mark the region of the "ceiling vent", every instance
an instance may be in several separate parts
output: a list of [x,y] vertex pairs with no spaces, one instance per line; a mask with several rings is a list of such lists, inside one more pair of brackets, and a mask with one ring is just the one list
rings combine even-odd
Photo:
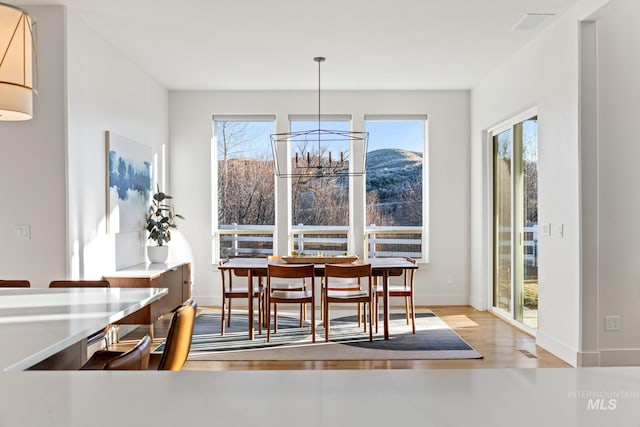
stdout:
[[528,13],[515,25],[514,30],[535,30],[539,29],[548,21],[556,15],[554,14]]

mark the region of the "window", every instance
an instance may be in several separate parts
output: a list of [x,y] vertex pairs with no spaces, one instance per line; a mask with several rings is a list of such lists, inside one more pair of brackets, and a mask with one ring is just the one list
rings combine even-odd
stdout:
[[[293,251],[305,254],[342,254],[347,252],[347,241],[349,218],[349,179],[345,176],[328,176],[326,177],[295,177],[291,179],[292,203],[292,225]],[[323,144],[321,156],[328,158],[332,155],[334,160],[342,159],[348,163],[350,149],[348,141],[330,142]],[[298,158],[300,162],[306,162],[307,158],[318,152],[317,141],[310,140],[294,144],[290,147],[292,159]],[[321,129],[346,131],[350,130],[350,120],[334,120],[321,121]],[[310,120],[298,120],[292,119],[290,123],[291,132],[318,129],[318,122]]]
[[[264,256],[273,254],[276,247],[279,254],[332,255],[356,254],[363,258],[388,257],[410,257],[427,260],[428,192],[426,171],[427,157],[427,115],[393,115],[360,117],[359,129],[369,132],[368,145],[364,146],[348,140],[323,141],[319,150],[317,133],[313,133],[308,141],[288,141],[278,149],[287,147],[292,171],[296,162],[317,164],[314,156],[322,158],[323,164],[328,165],[329,151],[337,168],[351,167],[355,158],[360,159],[366,147],[366,176],[328,174],[310,177],[293,175],[286,178],[275,178],[271,137],[276,131],[276,116],[245,116],[215,115],[212,153],[213,199],[213,252],[215,260],[239,256]],[[351,131],[351,114],[324,115],[319,125],[316,115],[291,115],[287,116],[290,132],[314,131],[320,127],[323,131]]]
[[246,117],[214,116],[214,133],[217,173],[217,220],[219,236],[218,251],[220,259],[235,256],[265,256],[273,253],[273,233],[275,220],[274,197],[274,175],[272,155],[268,137],[274,132],[274,116]]
[[396,256],[409,256],[423,259],[423,239],[422,235],[424,200],[423,184],[426,117],[397,118],[387,117],[366,117],[366,129],[369,133],[369,140],[367,156],[366,193],[366,215],[369,250],[369,257]]

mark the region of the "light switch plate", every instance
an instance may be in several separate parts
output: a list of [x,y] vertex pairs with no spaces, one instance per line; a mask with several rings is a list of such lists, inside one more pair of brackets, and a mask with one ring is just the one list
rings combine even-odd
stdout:
[[541,225],[541,231],[542,235],[546,236],[550,236],[551,234],[551,224],[549,223],[544,223],[542,224]]
[[28,225],[17,225],[15,228],[15,239],[18,240],[29,240],[31,236],[30,235],[30,226]]

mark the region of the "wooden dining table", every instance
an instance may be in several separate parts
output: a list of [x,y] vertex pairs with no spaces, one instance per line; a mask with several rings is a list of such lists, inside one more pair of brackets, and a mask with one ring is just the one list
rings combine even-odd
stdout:
[[[383,286],[383,332],[385,341],[389,339],[389,277],[403,274],[404,270],[414,270],[418,268],[417,262],[406,258],[395,257],[387,258],[375,258],[364,261],[360,260],[355,261],[355,263],[370,263],[372,266],[372,272],[373,276],[381,277]],[[249,258],[239,257],[237,258],[232,258],[220,264],[218,268],[222,270],[241,270],[248,271],[247,277],[248,283],[248,335],[250,340],[254,340],[254,313],[253,278],[261,276],[266,277],[269,263],[278,264],[287,263],[282,260],[269,260],[266,258]],[[314,263],[316,276],[324,276],[324,264],[311,262],[309,263]]]

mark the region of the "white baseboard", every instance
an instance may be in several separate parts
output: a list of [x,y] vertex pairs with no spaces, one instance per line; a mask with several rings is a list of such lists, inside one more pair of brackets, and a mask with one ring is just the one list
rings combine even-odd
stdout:
[[470,297],[469,300],[469,305],[478,310],[482,311],[486,311],[490,308],[487,306],[486,300],[480,297]]
[[640,348],[631,348],[629,349],[600,349],[600,366],[640,366]]
[[[418,294],[415,298],[415,302],[416,306],[445,306],[449,305],[454,306],[464,306],[469,305],[469,297],[465,295],[438,295],[418,296]],[[392,302],[395,299],[391,299]]]
[[210,296],[193,296],[194,301],[195,300],[199,307],[220,307],[221,305],[221,297],[217,296],[218,297]]
[[577,366],[578,353],[576,349],[565,345],[552,337],[545,335],[542,331],[538,330],[536,333],[536,344],[543,348],[562,360],[575,367]]
[[600,364],[601,352],[580,352],[577,356],[577,367],[597,367],[601,366]]

